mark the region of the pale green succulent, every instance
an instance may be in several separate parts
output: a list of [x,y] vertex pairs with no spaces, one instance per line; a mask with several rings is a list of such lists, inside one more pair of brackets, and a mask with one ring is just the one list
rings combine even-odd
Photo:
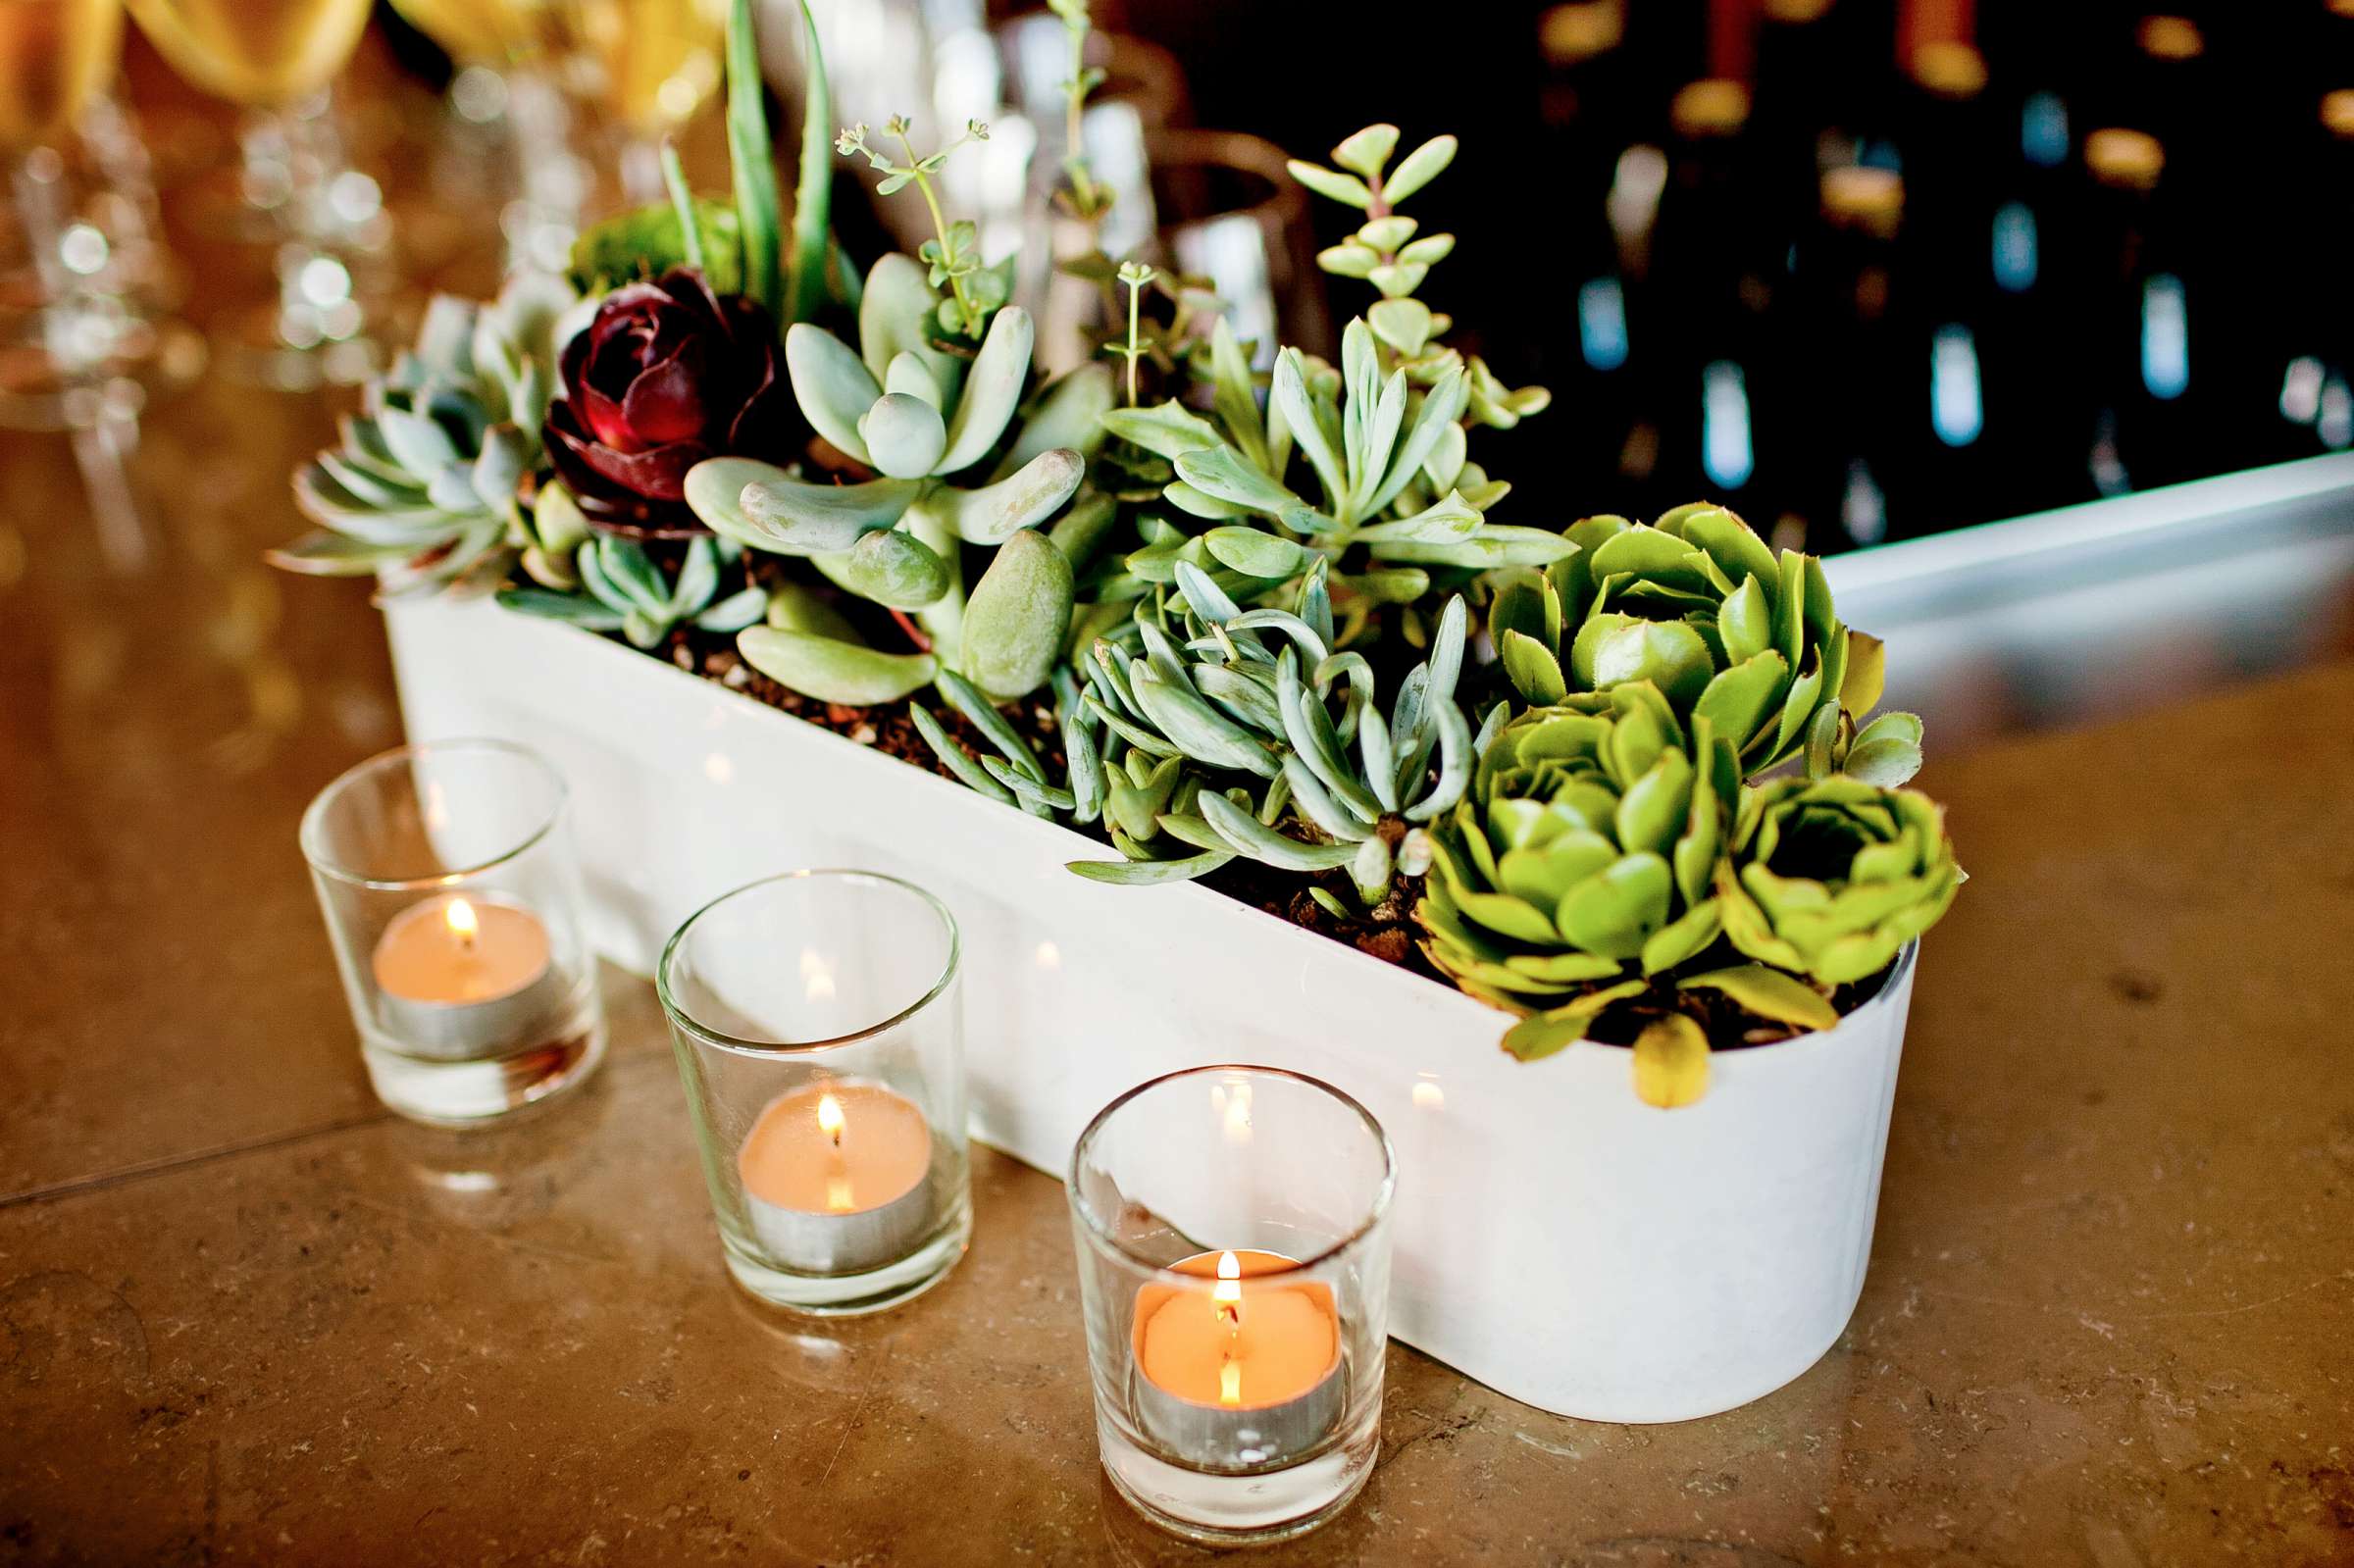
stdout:
[[[1213,339],[1215,424],[1172,401],[1151,409],[1117,409],[1102,417],[1111,433],[1172,462],[1175,478],[1161,492],[1173,509],[1213,524],[1195,546],[1171,529],[1126,563],[1132,575],[1149,582],[1183,558],[1206,570],[1222,568],[1260,593],[1296,578],[1317,559],[1333,564],[1344,588],[1358,587],[1341,558],[1360,545],[1375,578],[1384,571],[1407,581],[1375,588],[1408,600],[1428,590],[1427,566],[1483,569],[1519,565],[1544,566],[1573,553],[1574,546],[1554,531],[1489,524],[1480,510],[1501,497],[1505,487],[1480,480],[1475,496],[1458,487],[1467,476],[1460,421],[1469,396],[1465,370],[1451,366],[1426,389],[1413,387],[1404,367],[1385,371],[1375,329],[1357,320],[1345,329],[1340,370],[1313,364],[1294,348],[1278,354],[1264,416],[1256,405],[1244,362],[1221,328]],[[1290,487],[1295,457],[1303,459],[1318,492],[1314,504]]]
[[[1524,701],[1541,705],[1636,682],[1655,685],[1678,714],[1704,718],[1738,749],[1743,778],[1755,776],[1814,744],[1828,752],[1846,712],[1865,713],[1878,698],[1880,666],[1878,642],[1841,626],[1818,559],[1784,549],[1778,557],[1739,517],[1719,506],[1697,504],[1674,509],[1648,527],[1608,515],[1583,520],[1565,531],[1578,550],[1543,571],[1514,573],[1497,582],[1488,627],[1502,669]],[[1888,767],[1902,762],[1894,746],[1878,752]]]
[[[729,540],[699,535],[688,544],[677,577],[670,579],[638,540],[604,533],[579,545],[572,567],[583,591],[562,592],[537,587],[507,588],[497,595],[501,607],[604,632],[620,632],[639,649],[658,648],[682,623],[713,633],[735,633],[760,621],[768,608],[768,590],[744,580],[742,547]],[[730,581],[743,584],[722,595]]]
[[[1181,613],[1139,606],[1127,629],[1097,640],[1082,667],[1087,684],[1080,707],[1103,728],[1103,815],[1124,862],[1076,863],[1072,869],[1106,883],[1153,883],[1200,875],[1238,854],[1301,874],[1346,867],[1358,895],[1370,906],[1385,897],[1396,872],[1423,870],[1422,825],[1456,805],[1469,782],[1475,747],[1469,723],[1454,694],[1465,644],[1466,614],[1458,596],[1442,613],[1426,659],[1406,675],[1388,711],[1380,707],[1373,669],[1359,653],[1333,650],[1332,615],[1320,561],[1305,575],[1296,611],[1243,608],[1190,563],[1177,568]],[[1337,913],[1354,914],[1316,889]]]
[[1754,789],[1744,803],[1730,857],[1714,873],[1726,938],[1749,957],[1829,986],[1865,980],[1890,964],[1903,946],[1942,918],[1964,879],[1944,831],[1942,809],[1918,791],[1874,785],[1854,778],[1780,779]]
[[[1018,425],[1015,418],[1029,385],[1033,329],[1027,314],[1012,306],[997,310],[970,365],[935,346],[931,334],[939,300],[917,262],[890,254],[870,274],[860,306],[861,353],[820,328],[798,323],[787,334],[787,362],[796,399],[820,437],[879,479],[840,485],[801,479],[775,465],[740,458],[709,459],[688,473],[687,502],[714,531],[770,553],[802,556],[845,592],[914,616],[932,644],[930,655],[886,654],[854,642],[821,648],[808,632],[744,650],[771,677],[827,701],[873,701],[851,690],[906,695],[931,678],[922,660],[973,670],[994,696],[1019,696],[1046,678],[1033,650],[1059,637],[1071,611],[1069,579],[1028,546],[1014,553],[1006,582],[992,589],[993,565],[971,591],[980,613],[968,615],[963,548],[998,546],[1052,517],[1076,492],[1100,432],[1096,417],[1111,402],[1109,371],[1093,366],[1047,387]],[[1030,673],[1030,686],[1007,688],[1012,672]]]
[[521,515],[518,488],[539,462],[541,428],[555,384],[553,336],[558,317],[575,301],[569,282],[546,275],[520,273],[510,278],[496,302],[481,305],[439,295],[430,303],[416,344],[365,391],[363,410],[341,421],[339,445],[305,464],[293,478],[296,504],[320,530],[269,554],[275,565],[304,573],[344,576],[379,575],[387,595],[449,588],[481,592],[505,576]]

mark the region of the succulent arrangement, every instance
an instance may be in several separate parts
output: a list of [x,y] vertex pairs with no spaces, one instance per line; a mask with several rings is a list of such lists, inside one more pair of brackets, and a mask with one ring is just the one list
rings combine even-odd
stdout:
[[[737,0],[727,43],[732,200],[694,194],[670,159],[671,200],[584,234],[568,279],[517,276],[491,304],[435,301],[420,338],[294,485],[319,531],[275,557],[291,569],[377,576],[385,592],[475,591],[715,674],[736,659],[824,713],[897,717],[964,785],[1103,842],[1070,869],[1101,883],[1143,886],[1207,877],[1337,933],[1387,932],[1398,955],[1515,1017],[1503,1043],[1530,1060],[1589,1037],[1630,1043],[1636,1089],[1656,1105],[1685,1104],[1705,1090],[1711,1050],[1832,1027],[1948,907],[1962,879],[1936,806],[1906,785],[1921,763],[1918,718],[1878,715],[1883,649],[1840,621],[1821,565],[1705,501],[1642,521],[1513,517],[1510,484],[1473,459],[1472,436],[1542,415],[1551,395],[1503,382],[1421,293],[1458,242],[1398,209],[1447,171],[1458,144],[1440,135],[1400,156],[1395,126],[1369,126],[1293,175],[1349,212],[1350,233],[1317,258],[1331,277],[1373,293],[1326,361],[1305,345],[1242,342],[1202,281],[1093,249],[1061,261],[1104,295],[1095,361],[1049,379],[1011,265],[942,205],[941,171],[988,126],[921,152],[905,121],[835,131],[815,33],[802,13],[811,85],[789,232],[752,53],[749,0]],[[934,234],[919,250],[853,268],[828,231],[831,167],[862,161],[882,196],[921,200]],[[1098,227],[1113,196],[1073,150],[1061,210]],[[1072,123],[1088,93],[1085,0],[1056,0],[1073,41]]]

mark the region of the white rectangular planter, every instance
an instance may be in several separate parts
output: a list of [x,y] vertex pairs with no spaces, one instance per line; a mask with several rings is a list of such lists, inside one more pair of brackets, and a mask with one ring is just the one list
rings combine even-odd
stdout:
[[1272,1064],[1329,1081],[1361,1100],[1390,1132],[1399,1163],[1392,1332],[1507,1394],[1562,1414],[1625,1422],[1687,1419],[1743,1404],[1792,1380],[1835,1341],[1862,1289],[1913,971],[1909,957],[1881,996],[1826,1034],[1714,1057],[1711,1089],[1696,1106],[1664,1113],[1636,1100],[1624,1050],[1584,1041],[1540,1064],[1520,1064],[1497,1048],[1508,1018],[1456,991],[1198,886],[1112,888],[1070,875],[1064,863],[1113,851],[609,640],[480,603],[429,602],[386,612],[410,736],[499,735],[539,747],[568,778],[598,948],[619,965],[646,975],[671,930],[713,895],[768,872],[806,866],[867,867],[910,879],[946,898],[962,927],[975,1134],[1059,1178],[1080,1129],[1104,1102],[1141,1081],[1186,1066],[1231,1061]]

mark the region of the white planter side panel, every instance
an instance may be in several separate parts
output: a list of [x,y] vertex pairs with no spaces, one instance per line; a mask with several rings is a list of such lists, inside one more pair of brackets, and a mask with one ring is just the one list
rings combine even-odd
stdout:
[[1827,1035],[1714,1057],[1711,1090],[1698,1106],[1663,1113],[1634,1098],[1624,1050],[1582,1042],[1540,1064],[1520,1064],[1497,1049],[1507,1017],[1440,986],[1200,887],[1109,888],[1068,874],[1063,863],[1114,852],[618,644],[481,602],[401,604],[386,612],[406,722],[413,740],[486,733],[537,746],[568,779],[598,949],[623,967],[647,975],[669,932],[718,892],[797,866],[864,867],[908,878],[947,899],[962,930],[975,1135],[1058,1178],[1088,1118],[1135,1083],[1186,1066],[1260,1062],[1326,1079],[1361,1100],[1390,1132],[1399,1161],[1393,1333],[1510,1396],[1564,1414],[1627,1422],[1688,1419],[1756,1399],[1805,1371],[1841,1333],[1863,1284],[1912,977],[1909,961],[1883,996]]

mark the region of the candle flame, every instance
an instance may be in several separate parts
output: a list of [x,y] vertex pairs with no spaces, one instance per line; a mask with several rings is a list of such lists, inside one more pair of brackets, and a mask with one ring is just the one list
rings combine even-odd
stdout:
[[831,1139],[836,1146],[840,1147],[846,1123],[841,1103],[830,1092],[821,1095],[816,1114],[818,1126]]
[[1222,1361],[1219,1374],[1219,1404],[1226,1407],[1238,1407],[1241,1403],[1241,1383],[1242,1367],[1230,1357]]
[[1218,1319],[1232,1330],[1239,1330],[1242,1297],[1241,1269],[1238,1257],[1231,1251],[1220,1252],[1216,1266],[1217,1282],[1212,1290],[1213,1309]]
[[470,902],[462,897],[453,897],[448,903],[445,913],[446,924],[451,934],[463,946],[472,947],[480,932],[479,917]]

